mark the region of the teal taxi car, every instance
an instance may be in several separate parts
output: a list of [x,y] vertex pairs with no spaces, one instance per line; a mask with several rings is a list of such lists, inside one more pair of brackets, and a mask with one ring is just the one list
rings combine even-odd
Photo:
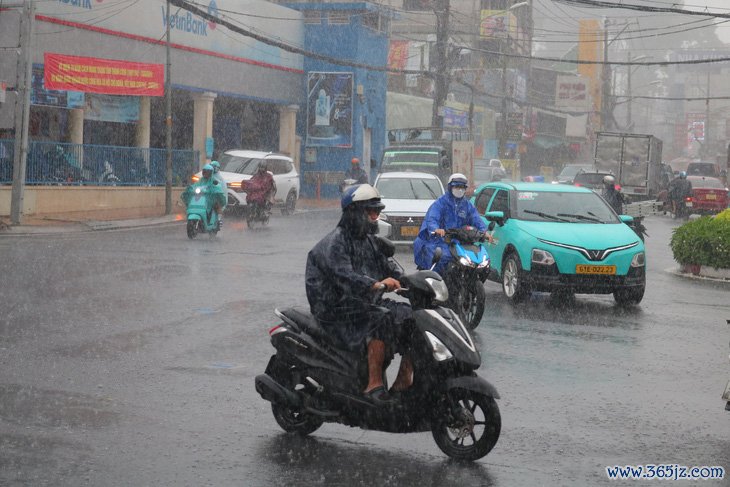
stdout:
[[612,294],[619,305],[637,304],[642,300],[645,288],[645,250],[643,242],[626,223],[632,220],[631,216],[617,214],[599,195],[587,188],[574,186],[519,182],[492,182],[478,186],[471,201],[493,230],[494,241],[488,248],[492,264],[491,279],[501,283],[505,296],[514,303],[524,300],[532,291],[571,294]]

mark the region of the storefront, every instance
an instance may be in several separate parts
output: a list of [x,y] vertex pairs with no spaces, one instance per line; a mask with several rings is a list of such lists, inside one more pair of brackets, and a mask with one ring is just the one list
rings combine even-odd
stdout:
[[[168,16],[165,0],[123,3],[115,2],[59,0],[36,2],[35,31],[33,38],[33,82],[30,127],[30,140],[37,140],[147,148],[165,147],[165,128],[164,69],[166,61],[165,33],[168,24],[171,30],[170,54],[172,91],[173,148],[198,150],[202,165],[212,138],[215,154],[228,149],[241,148],[285,151],[295,155],[295,120],[303,95],[303,57],[248,38],[179,8],[173,8]],[[272,3],[255,0],[210,0],[206,7],[208,13],[229,20],[243,28],[252,23],[257,33],[294,46],[304,45],[302,13]],[[4,10],[0,16],[0,42],[6,46],[18,43],[20,14],[18,10]],[[15,97],[10,95],[0,107],[0,138],[10,136],[14,118]],[[14,50],[0,51],[0,69],[6,82],[12,84],[16,75],[17,54]],[[65,72],[57,73],[56,81],[75,82],[73,91],[67,83],[54,90],[49,83],[49,56],[60,55]],[[108,79],[114,75],[122,78],[111,91]],[[145,92],[137,88],[155,83],[159,89]],[[138,65],[149,66],[150,77],[146,77]]]

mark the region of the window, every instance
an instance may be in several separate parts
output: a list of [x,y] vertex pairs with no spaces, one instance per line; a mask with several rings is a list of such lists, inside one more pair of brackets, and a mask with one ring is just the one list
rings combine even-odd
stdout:
[[492,188],[487,188],[479,194],[476,200],[475,205],[477,210],[480,215],[484,215],[487,209],[488,204],[495,190]]
[[271,171],[274,175],[285,174],[291,171],[291,165],[288,161],[280,159],[268,159],[266,163],[267,167],[267,170]]
[[509,213],[509,209],[508,190],[498,190],[492,201],[489,211],[502,211],[507,219]]

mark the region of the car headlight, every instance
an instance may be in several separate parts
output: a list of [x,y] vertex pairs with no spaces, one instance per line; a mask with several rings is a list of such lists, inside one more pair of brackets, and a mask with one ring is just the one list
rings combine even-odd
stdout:
[[532,263],[546,265],[551,265],[555,263],[555,260],[551,253],[545,250],[539,249],[532,249],[531,259]]
[[643,267],[645,264],[645,253],[643,252],[639,252],[633,256],[631,263],[631,267]]
[[431,278],[426,278],[425,281],[431,288],[434,292],[434,300],[442,303],[448,301],[448,289],[444,281]]
[[425,334],[432,348],[432,352],[435,359],[440,362],[453,358],[453,355],[447,347],[443,343],[443,342],[436,337],[430,332],[426,330]]

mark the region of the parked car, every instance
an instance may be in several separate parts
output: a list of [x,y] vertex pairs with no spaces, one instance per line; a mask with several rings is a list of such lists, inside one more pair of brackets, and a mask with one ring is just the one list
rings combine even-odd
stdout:
[[688,164],[686,171],[687,176],[703,176],[717,178],[721,178],[721,169],[719,164],[711,162],[695,161]]
[[507,174],[500,161],[496,159],[489,160],[474,160],[474,182],[473,180],[474,188],[484,183],[496,180],[502,180],[507,178]]
[[554,182],[562,184],[573,184],[574,177],[581,172],[591,172],[596,170],[593,164],[569,164],[564,166],[560,173],[558,175]]
[[388,237],[395,243],[412,243],[418,233],[427,211],[433,202],[444,193],[444,187],[438,176],[429,173],[411,172],[388,172],[379,174],[374,185],[380,193],[385,207],[380,216],[380,233]]
[[718,213],[728,208],[728,188],[724,185],[720,179],[714,177],[696,176],[688,176],[687,179],[692,183],[692,192],[691,201],[687,205],[691,204],[690,213],[696,213],[713,214]]
[[594,171],[592,172],[583,172],[576,174],[576,175],[573,181],[573,185],[586,187],[600,193],[603,189],[603,178],[608,175],[615,177],[611,172],[600,172]]
[[494,242],[488,246],[493,270],[489,278],[501,283],[506,297],[514,303],[524,300],[533,291],[550,292],[564,295],[583,294],[612,294],[619,305],[637,304],[642,300],[645,288],[645,251],[643,242],[627,224],[633,218],[625,215],[618,217],[598,194],[585,187],[539,183],[511,182],[492,182],[478,188],[473,199],[475,206],[484,216],[493,230]]
[[[242,150],[231,150],[224,153],[219,159],[221,166],[220,173],[227,185],[228,207],[231,211],[239,211],[246,206],[246,194],[241,183],[251,178],[261,164],[272,173],[276,187],[275,200],[275,205],[279,206],[284,214],[290,214],[294,212],[300,191],[300,184],[299,177],[292,159],[286,155],[269,152]],[[201,175],[200,171],[193,176],[193,180],[197,181]]]

